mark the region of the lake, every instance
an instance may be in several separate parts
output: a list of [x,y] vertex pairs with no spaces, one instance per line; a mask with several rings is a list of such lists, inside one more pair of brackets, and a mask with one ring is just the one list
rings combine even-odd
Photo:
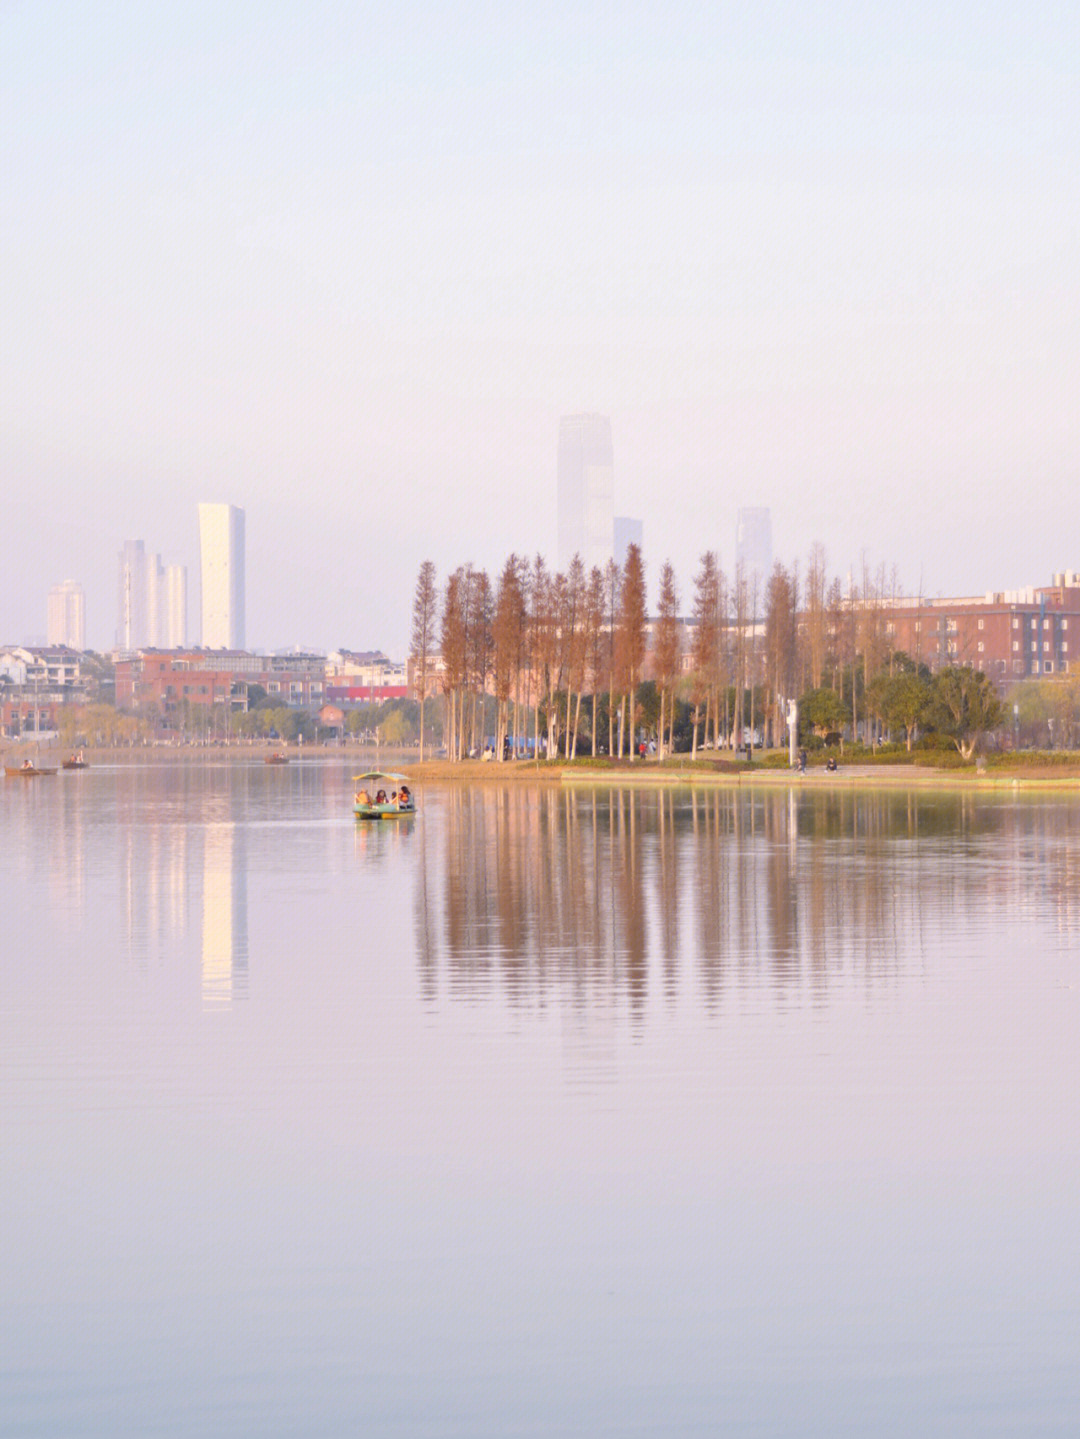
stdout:
[[660,789],[487,783],[421,787],[418,817],[366,827],[353,822],[348,760],[278,766],[213,756],[97,765],[83,773],[4,783],[0,795],[0,1433],[23,1436],[331,1436],[1076,1435],[1080,1424],[1080,796],[811,787]]

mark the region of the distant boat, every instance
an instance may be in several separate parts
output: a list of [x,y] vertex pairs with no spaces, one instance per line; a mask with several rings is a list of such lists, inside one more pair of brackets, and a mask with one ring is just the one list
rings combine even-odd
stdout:
[[281,752],[275,752],[265,757],[264,762],[269,765],[280,765],[289,763],[289,757],[285,754]]
[[56,767],[50,768],[38,767],[31,761],[27,760],[20,766],[15,767],[5,766],[5,775],[9,777],[26,778],[55,775],[57,771]]
[[[410,817],[416,814],[415,799],[409,788],[406,776],[390,772],[369,771],[352,777],[357,788],[354,794],[353,813],[358,820],[372,820]],[[389,798],[387,794],[388,786],[392,792]]]
[[81,770],[90,768],[81,750],[76,754],[72,754],[68,760],[61,761],[63,770]]

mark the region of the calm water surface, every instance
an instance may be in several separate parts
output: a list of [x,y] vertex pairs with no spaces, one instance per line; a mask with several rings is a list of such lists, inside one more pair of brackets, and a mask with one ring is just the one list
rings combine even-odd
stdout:
[[160,763],[3,783],[0,802],[0,1433],[23,1436],[128,1435],[1074,1435],[1080,1431],[1080,799],[793,790],[639,792],[525,787],[424,788],[418,818],[378,829],[354,825],[347,764]]

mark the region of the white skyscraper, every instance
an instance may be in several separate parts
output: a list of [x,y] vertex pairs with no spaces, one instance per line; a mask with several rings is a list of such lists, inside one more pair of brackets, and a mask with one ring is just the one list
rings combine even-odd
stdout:
[[201,644],[208,648],[243,649],[245,642],[245,518],[243,510],[228,504],[202,503],[198,505],[201,563]]
[[559,565],[564,571],[575,554],[580,555],[588,572],[593,566],[604,567],[614,554],[613,472],[613,451],[610,419],[596,414],[581,414],[562,418],[559,431],[557,492]]
[[187,644],[187,566],[174,564],[164,567],[161,579],[162,592],[159,613],[161,625],[157,642],[163,647],[171,649],[184,648]]
[[82,586],[76,582],[69,580],[50,589],[47,604],[47,642],[50,646],[63,645],[81,651],[85,649],[85,596]]

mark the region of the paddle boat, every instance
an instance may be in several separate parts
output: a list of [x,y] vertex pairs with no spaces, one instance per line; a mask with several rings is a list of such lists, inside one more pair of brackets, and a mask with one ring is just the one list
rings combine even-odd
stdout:
[[79,750],[77,753],[73,753],[69,759],[62,761],[62,768],[67,771],[82,770],[89,767],[83,751]]
[[278,751],[266,756],[264,762],[269,765],[281,765],[289,763],[289,757],[284,753]]
[[5,776],[12,777],[29,778],[33,777],[54,775],[58,772],[55,767],[51,768],[39,767],[32,760],[27,759],[20,766],[14,767],[5,766]]
[[371,771],[353,776],[354,790],[353,813],[358,820],[372,820],[408,817],[416,814],[416,803],[406,776],[392,772]]

